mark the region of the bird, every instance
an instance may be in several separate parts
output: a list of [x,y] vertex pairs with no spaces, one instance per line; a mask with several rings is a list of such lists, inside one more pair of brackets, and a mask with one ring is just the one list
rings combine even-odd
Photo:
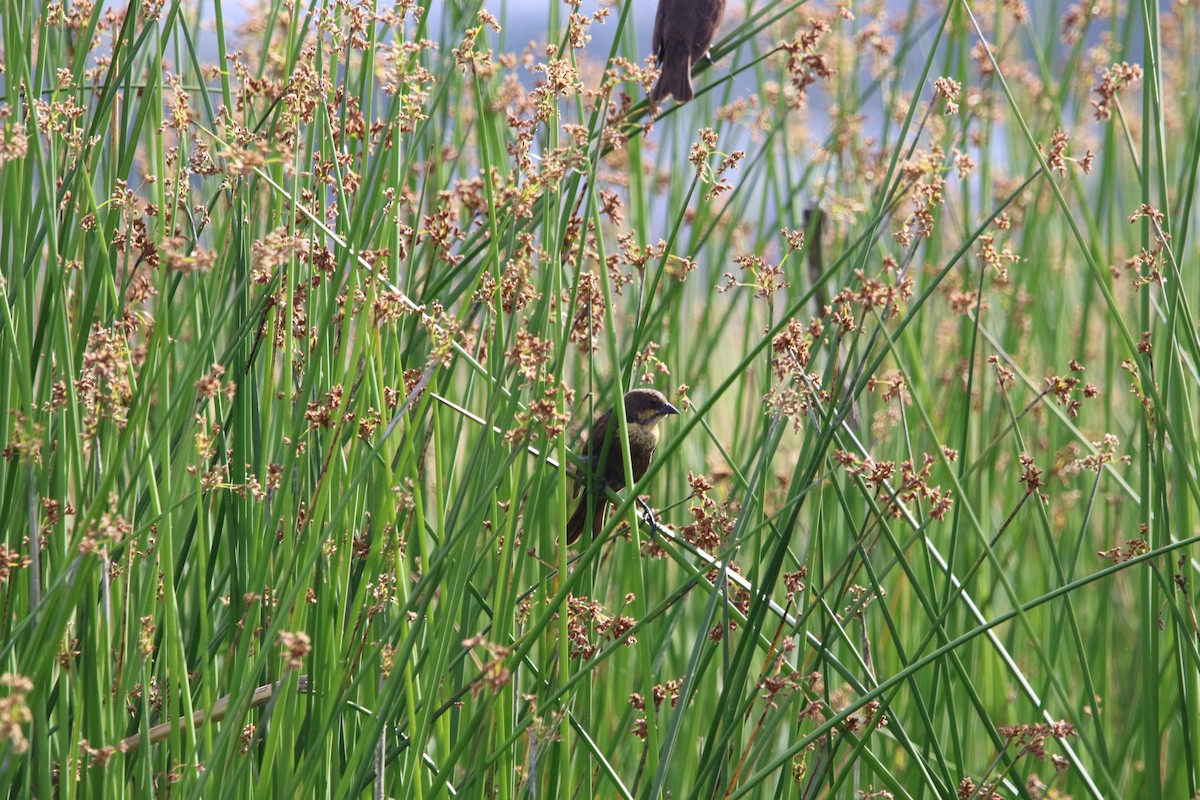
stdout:
[[[593,537],[599,534],[603,527],[607,503],[605,488],[619,490],[625,487],[624,461],[618,426],[612,424],[614,408],[597,417],[591,428],[581,459],[591,478],[576,487],[575,496],[583,495],[567,525],[567,545],[574,543],[583,533],[590,512]],[[666,416],[680,413],[661,392],[653,389],[634,389],[624,395],[625,416],[628,423],[628,436],[632,478],[639,481],[647,470],[658,441],[657,424]]]
[[672,95],[679,104],[691,100],[694,95],[691,82],[691,69],[693,64],[708,52],[724,14],[725,0],[659,0],[651,45],[661,70],[659,77],[651,93],[651,99],[657,103]]

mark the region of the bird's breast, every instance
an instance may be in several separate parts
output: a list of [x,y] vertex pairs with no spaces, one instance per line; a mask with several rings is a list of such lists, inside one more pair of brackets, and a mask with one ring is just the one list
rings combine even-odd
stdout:
[[655,427],[642,424],[631,424],[629,430],[629,437],[630,449],[641,448],[652,450],[656,447],[659,438],[657,428]]

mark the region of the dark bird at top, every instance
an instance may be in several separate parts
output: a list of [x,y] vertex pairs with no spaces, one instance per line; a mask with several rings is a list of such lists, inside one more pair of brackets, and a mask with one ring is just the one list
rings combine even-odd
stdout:
[[659,102],[672,95],[679,104],[691,100],[694,94],[691,82],[691,66],[708,52],[723,16],[725,0],[659,0],[652,39],[652,45],[661,73],[651,93],[652,101]]
[[[607,506],[605,488],[617,491],[625,487],[624,461],[618,426],[612,423],[614,409],[610,409],[596,419],[592,426],[581,459],[590,474],[576,489],[576,496],[583,495],[567,526],[567,544],[574,543],[583,533],[590,511],[592,536],[596,536],[603,528]],[[661,392],[651,389],[634,389],[624,396],[625,417],[628,423],[628,436],[632,475],[635,481],[640,480],[646,472],[658,441],[657,424],[663,417],[680,413]]]

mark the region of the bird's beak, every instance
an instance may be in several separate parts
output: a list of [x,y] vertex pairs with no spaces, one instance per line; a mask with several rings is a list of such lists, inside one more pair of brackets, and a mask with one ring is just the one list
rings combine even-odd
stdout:
[[668,402],[664,402],[662,407],[662,411],[663,415],[677,415],[681,412]]

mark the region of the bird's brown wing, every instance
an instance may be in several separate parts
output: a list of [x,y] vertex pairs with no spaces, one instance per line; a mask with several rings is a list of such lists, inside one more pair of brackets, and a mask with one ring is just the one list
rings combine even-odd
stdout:
[[[584,448],[584,461],[587,467],[594,472],[598,470],[598,461],[603,454],[605,442],[608,435],[609,424],[612,417],[612,408],[596,418],[590,430],[589,436]],[[611,454],[612,448],[610,444],[609,450]]]
[[661,69],[664,52],[663,41],[663,35],[664,19],[666,15],[667,7],[670,3],[669,0],[660,0],[657,8],[655,22],[652,37],[652,52],[657,58]]
[[[575,496],[583,495],[567,525],[567,543],[572,544],[579,538],[584,529],[589,508],[592,513],[592,530],[594,536],[603,528],[606,506],[605,484],[609,482],[609,468],[614,461],[621,466],[620,441],[610,443],[606,464],[601,468],[598,463],[603,452],[612,413],[610,409],[595,420],[589,433],[589,437],[583,448],[582,458],[585,472],[583,481],[576,486]],[[617,454],[614,459],[614,446]]]
[[722,20],[725,4],[724,0],[716,0],[706,5],[705,13],[697,15],[695,22],[696,27],[692,41],[691,59],[694,64],[707,54],[712,44],[719,26]]
[[584,470],[584,480],[576,483],[573,496],[577,497],[586,488],[588,476],[596,472],[596,462],[602,451],[604,439],[607,434],[608,422],[612,413],[610,409],[595,420],[589,432],[588,439],[583,445],[580,457]]
[[[595,467],[604,477],[605,486],[614,490],[619,491],[625,487],[624,455],[620,435],[619,421],[614,425],[609,425],[612,419],[610,411],[598,422],[596,427],[600,429],[603,422],[602,429],[596,431],[594,450],[594,458],[599,459],[605,447],[605,440],[609,439],[603,465]],[[610,426],[613,431],[609,433]]]

